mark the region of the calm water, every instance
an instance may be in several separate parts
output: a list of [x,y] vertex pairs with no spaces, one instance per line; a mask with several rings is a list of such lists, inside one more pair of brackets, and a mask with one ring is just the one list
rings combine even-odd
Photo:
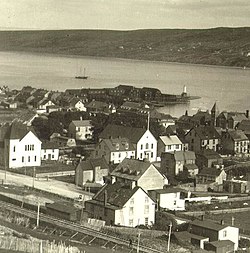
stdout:
[[[189,94],[203,97],[198,100],[193,100],[189,105],[176,105],[160,109],[175,116],[179,116],[184,113],[187,108],[191,115],[199,109],[205,110],[211,108],[216,100],[220,110],[225,110],[244,111],[250,108],[250,70],[246,70],[226,67],[216,67],[208,66],[141,61],[100,58],[82,57],[71,57],[48,55],[32,54],[26,53],[0,52],[0,86],[5,84],[12,88],[20,88],[25,85],[53,90],[64,90],[68,88],[109,87],[113,87],[122,84],[128,84],[140,87],[146,86],[159,88],[163,93],[180,94],[186,84]],[[86,74],[90,78],[86,80],[79,80],[74,78],[75,75],[79,75],[80,67],[86,68]]]

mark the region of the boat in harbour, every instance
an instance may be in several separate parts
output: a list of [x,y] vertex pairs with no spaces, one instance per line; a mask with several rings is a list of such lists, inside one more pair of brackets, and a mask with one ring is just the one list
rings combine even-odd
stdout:
[[88,76],[86,74],[86,68],[84,68],[83,73],[82,75],[82,67],[80,70],[80,75],[74,77],[77,79],[86,79],[84,80],[88,79]]

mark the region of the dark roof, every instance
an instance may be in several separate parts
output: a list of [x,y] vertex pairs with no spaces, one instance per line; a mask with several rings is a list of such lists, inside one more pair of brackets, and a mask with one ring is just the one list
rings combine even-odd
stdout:
[[58,143],[48,141],[46,140],[42,140],[42,149],[57,149],[60,147],[56,144]]
[[106,191],[107,197],[107,205],[115,206],[121,209],[134,194],[140,187],[135,187],[132,189],[129,188],[122,184],[118,182],[113,183],[115,184],[108,184],[103,187],[93,198],[93,200],[100,202],[103,206],[104,204],[104,196]]
[[250,120],[248,119],[249,120],[245,120],[241,121],[238,127],[239,130],[243,130],[245,134],[250,134]]
[[124,178],[131,180],[137,181],[145,172],[151,165],[151,164],[152,163],[139,160],[137,160],[125,158],[113,171],[111,174],[113,176]]
[[228,130],[228,133],[234,141],[237,141],[248,140],[247,136],[245,134],[242,130]]
[[175,160],[175,161],[179,161],[194,160],[196,159],[195,152],[191,151],[174,151],[170,152],[163,152],[162,155],[165,156],[173,156]]
[[75,212],[79,210],[80,209],[78,209],[71,204],[66,202],[55,202],[53,203],[46,203],[46,207],[52,209],[57,210],[55,211],[59,211],[61,212],[70,214]]
[[129,127],[118,125],[109,124],[103,131],[100,135],[99,137],[103,139],[107,139],[111,137],[113,138],[124,137],[129,139],[133,143],[137,143],[143,135],[145,133],[146,129],[142,128],[137,128]]
[[6,139],[21,139],[30,131],[34,133],[35,135],[34,129],[31,127],[26,127],[28,126],[20,122],[13,122],[8,128],[8,129],[5,136]]
[[222,171],[220,169],[212,168],[205,168],[201,170],[198,174],[198,175],[205,176],[216,176],[216,177],[220,175]]
[[85,161],[81,161],[78,166],[78,167],[82,169],[80,170],[87,171],[91,170],[91,171],[96,167],[100,167],[102,169],[109,169],[109,166],[106,161],[103,157],[99,158],[94,158],[88,159]]
[[151,191],[153,191],[160,194],[171,193],[184,192],[188,192],[185,190],[180,188],[169,187],[162,189],[156,189]]
[[205,149],[203,150],[199,151],[201,152],[197,152],[197,156],[198,155],[202,156],[208,159],[220,159],[221,157],[216,151],[209,149]]
[[131,150],[135,151],[136,149],[135,145],[131,143],[129,139],[125,138],[113,138],[111,139],[103,139],[103,141],[106,145],[108,147],[109,151],[118,151],[116,152],[123,151],[131,151]]
[[190,131],[194,130],[200,138],[205,140],[210,139],[219,139],[220,137],[220,136],[214,127],[210,126],[199,126],[197,127],[196,127],[190,130]]
[[230,246],[234,246],[234,242],[233,242],[230,240],[219,240],[221,241],[217,241],[209,242],[209,244],[210,244],[217,248]]
[[185,164],[184,167],[186,169],[189,171],[198,170],[199,169],[197,165],[195,164]]
[[223,225],[210,221],[205,220],[203,221],[199,220],[195,220],[191,222],[192,227],[193,225],[196,226],[209,229],[210,230],[220,231],[221,230],[229,226],[227,225]]
[[78,127],[87,126],[92,126],[91,121],[89,120],[74,120],[71,122],[75,125],[74,126]]

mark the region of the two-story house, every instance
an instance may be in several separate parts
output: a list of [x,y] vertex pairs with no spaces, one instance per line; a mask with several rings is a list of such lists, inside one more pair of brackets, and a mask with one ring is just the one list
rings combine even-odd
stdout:
[[151,133],[149,129],[128,127],[119,125],[117,125],[109,124],[103,131],[99,136],[100,139],[107,139],[112,137],[113,138],[123,137],[129,139],[131,143],[136,145],[136,159],[142,160],[146,159],[152,162],[157,160],[157,141],[153,134]]
[[104,157],[108,164],[109,163],[117,164],[120,163],[123,159],[127,158],[130,158],[135,159],[136,151],[136,147],[129,139],[125,138],[111,138],[109,139],[103,139],[96,145],[95,149],[92,153],[92,157]]
[[167,135],[165,136],[159,136],[159,138],[157,146],[157,152],[159,157],[160,157],[162,152],[166,152],[179,151],[183,150],[183,144],[180,139],[179,139],[177,135]]
[[82,161],[77,165],[76,169],[75,180],[75,184],[82,187],[87,183],[89,182],[91,183],[95,183],[103,185],[104,184],[104,180],[103,178],[109,174],[109,167],[105,159],[103,158],[95,158],[93,159],[87,159],[86,161]]
[[161,170],[163,174],[175,176],[178,175],[185,170],[185,167],[187,167],[187,170],[191,170],[189,172],[190,176],[195,176],[198,172],[198,168],[195,163],[196,159],[195,153],[192,151],[175,151],[171,152],[163,152],[161,155]]
[[77,140],[87,140],[92,138],[92,129],[93,127],[90,120],[73,120],[69,125],[68,134],[69,132],[69,137],[73,138]]
[[127,185],[120,182],[114,182],[116,183],[104,185],[98,193],[92,199],[85,202],[85,208],[89,216],[93,218],[99,219],[105,221],[106,225],[117,225],[121,226],[134,227],[138,225],[153,225],[155,221],[155,203],[149,196],[141,187],[137,186],[132,187],[128,189]]
[[198,152],[204,149],[211,149],[217,152],[220,148],[220,136],[216,130],[213,126],[199,126],[193,128],[185,135],[185,139],[188,143],[189,148],[191,151]]
[[1,127],[1,145],[0,143],[1,149],[1,163],[6,166],[10,168],[26,167],[35,166],[41,166],[41,142],[35,134],[33,129],[19,122],[14,122],[10,125],[5,125]]
[[73,109],[80,111],[85,111],[85,113],[87,109],[86,109],[85,105],[82,100],[81,100],[78,98],[73,97],[70,101],[69,106],[72,110]]
[[132,188],[136,186],[142,187],[145,191],[156,189],[161,189],[165,186],[164,185],[168,184],[167,178],[152,164],[150,162],[131,159],[129,159],[125,158],[111,173],[112,182],[120,182],[126,184],[130,187]]
[[238,130],[228,129],[230,130],[223,131],[222,134],[221,140],[223,153],[228,154],[234,154],[238,155],[249,154],[249,140],[248,138],[242,130]]

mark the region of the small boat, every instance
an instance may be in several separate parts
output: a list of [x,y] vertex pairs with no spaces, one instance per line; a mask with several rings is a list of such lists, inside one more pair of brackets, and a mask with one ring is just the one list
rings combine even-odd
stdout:
[[80,70],[80,75],[79,76],[75,76],[76,79],[86,79],[84,80],[88,79],[88,75],[87,77],[85,73],[86,71],[85,67],[84,69],[83,76],[82,74],[82,67]]

